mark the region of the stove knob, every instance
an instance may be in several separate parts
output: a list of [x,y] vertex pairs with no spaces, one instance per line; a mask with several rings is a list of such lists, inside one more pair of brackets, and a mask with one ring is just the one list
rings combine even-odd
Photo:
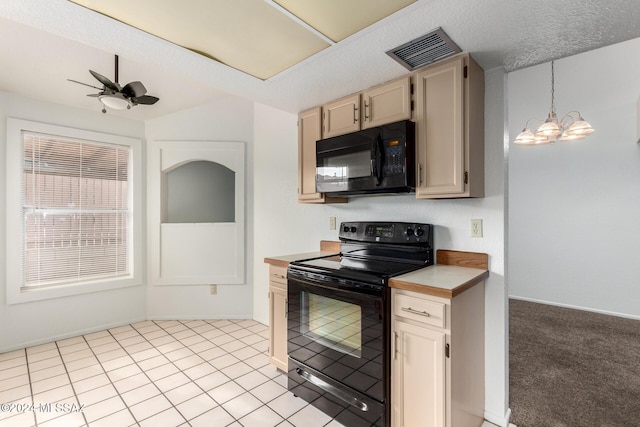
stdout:
[[416,237],[421,237],[424,233],[424,232],[421,228],[417,228],[414,233]]
[[353,234],[354,233],[357,231],[357,228],[353,226],[350,228],[350,230]]
[[410,227],[406,229],[406,233],[405,231],[407,237],[412,237],[414,233],[414,230]]
[[344,226],[343,228],[343,232],[346,233],[348,233],[350,229],[348,226]]

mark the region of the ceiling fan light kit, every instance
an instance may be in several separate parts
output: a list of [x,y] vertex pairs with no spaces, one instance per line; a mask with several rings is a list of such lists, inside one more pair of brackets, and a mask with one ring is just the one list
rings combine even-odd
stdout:
[[105,94],[103,95],[99,95],[98,98],[103,105],[112,109],[120,110],[125,109],[130,109],[131,105],[129,101],[121,94]]
[[97,97],[103,106],[102,112],[107,113],[106,107],[117,110],[129,109],[134,106],[139,105],[153,105],[160,99],[154,96],[146,95],[147,90],[141,82],[137,81],[131,82],[122,87],[118,82],[118,76],[119,66],[118,55],[115,55],[115,82],[113,82],[106,77],[94,71],[89,70],[93,77],[97,79],[104,86],[101,88],[74,80],[68,79],[69,81],[80,84],[100,90],[99,94],[90,94],[86,96]]
[[580,140],[585,138],[595,130],[588,122],[586,122],[578,111],[570,111],[559,121],[555,109],[554,99],[555,95],[554,83],[554,61],[551,61],[551,109],[546,120],[533,132],[529,129],[529,124],[533,119],[529,119],[525,125],[521,133],[515,138],[514,143],[521,145],[537,145],[553,143],[558,140],[565,141],[571,141]]

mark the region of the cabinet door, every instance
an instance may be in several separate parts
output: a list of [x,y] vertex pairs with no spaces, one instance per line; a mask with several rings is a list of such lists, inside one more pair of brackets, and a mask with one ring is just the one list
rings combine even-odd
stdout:
[[410,77],[408,76],[403,78],[381,85],[363,92],[362,99],[362,128],[364,129],[411,118],[411,90]]
[[[278,368],[285,372],[287,371],[288,358],[287,353],[287,321],[286,317],[287,303],[287,290],[272,282],[270,285],[269,295],[270,331],[270,335],[269,358],[270,362]],[[272,284],[277,286],[270,286]]]
[[462,194],[465,190],[464,89],[464,65],[465,57],[461,56],[453,60],[426,69],[416,74],[417,98],[417,133],[416,137],[417,155],[417,166],[416,193],[417,198],[442,195],[447,196]]
[[321,139],[321,111],[320,106],[312,109],[299,113],[298,130],[298,199],[302,202],[323,202],[322,194],[316,192],[315,182],[316,162],[316,141]]
[[316,107],[300,113],[298,123],[298,201],[304,203],[346,203],[348,199],[343,197],[327,197],[320,193],[316,192],[315,178],[316,166],[316,141],[322,138],[322,124],[321,107]]
[[322,105],[323,117],[323,137],[326,138],[346,134],[360,130],[360,94],[356,94]]
[[392,408],[392,426],[397,427],[445,427],[445,333],[400,321],[394,319],[392,326],[393,335],[392,388],[391,404]]

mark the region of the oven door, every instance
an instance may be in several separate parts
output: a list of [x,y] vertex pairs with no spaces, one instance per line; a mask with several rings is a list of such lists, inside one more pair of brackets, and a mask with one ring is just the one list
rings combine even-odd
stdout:
[[308,401],[345,425],[361,426],[385,426],[385,407],[388,403],[389,387],[389,365],[386,353],[388,330],[388,289],[384,286],[363,286],[358,291],[344,285],[345,281],[328,283],[295,274],[290,269],[288,276],[288,353],[289,357],[288,388],[296,395]]

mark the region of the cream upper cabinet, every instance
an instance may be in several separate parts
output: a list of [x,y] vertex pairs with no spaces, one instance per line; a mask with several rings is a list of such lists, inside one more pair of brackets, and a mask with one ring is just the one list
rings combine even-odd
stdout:
[[411,75],[379,85],[362,92],[327,103],[322,106],[323,120],[323,137],[327,138],[399,121],[411,119],[412,110],[411,89]]
[[269,353],[269,361],[275,366],[285,372],[288,370],[287,341],[287,294],[286,267],[271,265],[269,268],[269,326],[270,330]]
[[344,203],[348,199],[337,197],[325,197],[323,194],[316,192],[315,176],[316,168],[316,141],[322,138],[322,124],[321,107],[316,107],[311,109],[301,112],[298,119],[298,201],[305,203]]
[[411,107],[412,103],[411,96],[411,77],[407,76],[402,78],[370,89],[362,93],[361,108],[361,115],[362,119],[361,128],[364,129],[398,121],[411,119]]
[[417,161],[416,198],[427,198],[484,197],[484,76],[482,70],[469,55],[465,53],[415,73],[416,85],[416,153]]
[[316,192],[315,180],[316,158],[316,141],[321,139],[321,107],[317,107],[299,113],[298,128],[298,197],[299,201],[312,202],[323,202],[322,194]]
[[360,130],[360,94],[356,94],[327,103],[322,106],[323,122],[323,137],[326,138],[345,134]]
[[479,283],[450,299],[392,288],[391,348],[391,389],[392,427],[480,427],[484,418],[484,283]]

